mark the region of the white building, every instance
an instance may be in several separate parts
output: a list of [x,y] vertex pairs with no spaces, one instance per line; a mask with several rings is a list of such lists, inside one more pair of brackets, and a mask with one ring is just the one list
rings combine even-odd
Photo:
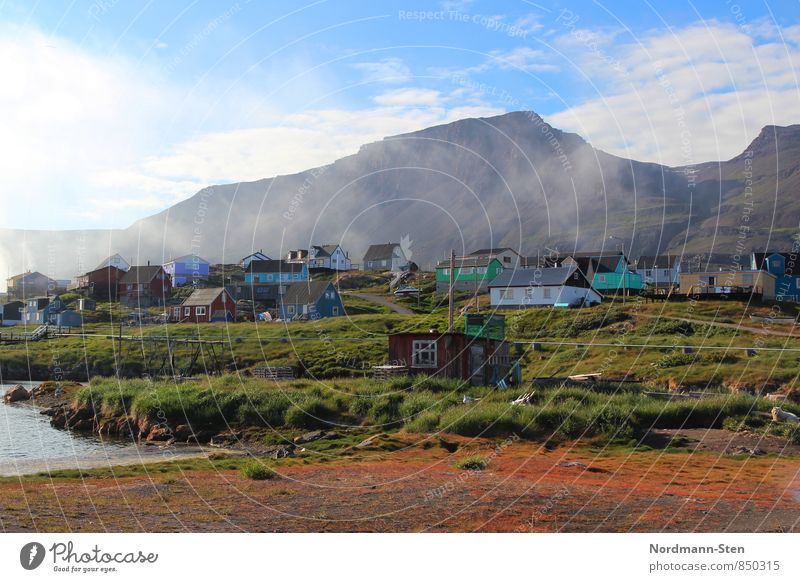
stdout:
[[641,275],[645,284],[649,287],[660,288],[678,287],[680,280],[680,256],[664,255],[657,256],[642,256],[634,261],[634,267],[637,273]]
[[309,249],[307,261],[309,269],[325,269],[337,271],[351,271],[352,265],[350,258],[339,245],[314,245]]
[[493,307],[502,308],[523,308],[537,306],[574,306],[600,303],[603,299],[584,275],[575,265],[565,267],[506,269],[489,284],[490,302]]
[[400,272],[408,266],[408,260],[399,242],[383,244],[371,245],[368,249],[363,258],[363,270],[369,270]]
[[130,270],[131,266],[120,254],[115,254],[104,259],[101,263],[97,265],[94,270],[96,270],[108,267],[115,267],[121,270],[126,272]]

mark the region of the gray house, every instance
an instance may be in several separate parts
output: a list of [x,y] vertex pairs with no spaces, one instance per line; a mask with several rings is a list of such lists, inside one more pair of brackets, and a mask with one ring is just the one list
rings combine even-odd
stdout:
[[408,260],[399,243],[388,243],[384,244],[371,245],[368,249],[363,258],[363,270],[369,270],[386,271],[399,272],[408,265]]

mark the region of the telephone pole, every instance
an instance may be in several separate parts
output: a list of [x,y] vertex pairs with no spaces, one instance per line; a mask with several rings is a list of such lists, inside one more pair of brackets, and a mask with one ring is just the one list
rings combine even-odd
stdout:
[[449,280],[448,303],[448,333],[453,333],[454,325],[454,280],[455,258],[455,251],[451,249],[450,259]]

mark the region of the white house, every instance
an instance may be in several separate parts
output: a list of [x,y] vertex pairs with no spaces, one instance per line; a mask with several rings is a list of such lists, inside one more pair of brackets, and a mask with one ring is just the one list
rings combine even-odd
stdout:
[[325,269],[337,271],[348,271],[353,267],[350,258],[342,249],[338,244],[333,245],[314,245],[309,249],[307,262],[309,269]]
[[524,308],[534,306],[573,306],[598,303],[602,302],[602,296],[596,291],[583,273],[575,265],[562,267],[506,269],[489,284],[490,302],[493,307],[502,308]]
[[363,260],[363,270],[369,270],[400,272],[408,265],[408,260],[399,242],[383,244],[371,245],[365,254]]
[[108,257],[101,262],[94,270],[97,270],[108,267],[115,267],[121,270],[126,272],[130,270],[131,266],[120,254],[115,254]]
[[489,248],[479,249],[469,254],[468,257],[493,258],[497,258],[505,268],[519,267],[522,259],[519,253],[508,247],[501,247],[497,248]]
[[240,263],[245,270],[247,270],[251,262],[255,260],[258,261],[267,261],[271,259],[260,250],[250,254],[241,259]]
[[680,256],[664,255],[657,256],[642,256],[634,261],[634,265],[636,272],[642,276],[643,280],[649,287],[658,288],[666,288],[679,286],[680,278]]

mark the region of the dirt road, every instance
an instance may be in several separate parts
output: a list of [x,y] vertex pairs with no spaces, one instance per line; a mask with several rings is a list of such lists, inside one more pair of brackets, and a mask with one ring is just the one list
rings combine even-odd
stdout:
[[411,309],[405,307],[397,304],[385,297],[380,295],[363,293],[354,293],[346,293],[349,295],[363,299],[389,308],[394,313],[410,315],[414,313]]
[[714,321],[663,315],[641,313],[637,316],[654,319],[665,319],[686,322],[701,325],[706,325],[743,331],[750,333],[786,337],[800,338],[800,333],[795,333],[776,330],[770,328],[768,324],[761,327],[755,327]]

